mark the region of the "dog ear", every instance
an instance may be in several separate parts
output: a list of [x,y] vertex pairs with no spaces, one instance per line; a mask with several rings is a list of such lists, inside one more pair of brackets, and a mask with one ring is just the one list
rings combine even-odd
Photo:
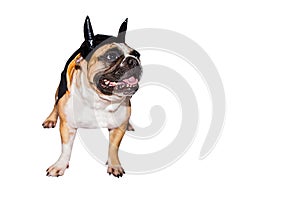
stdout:
[[127,28],[128,18],[125,19],[125,20],[121,25],[119,29],[118,36],[118,40],[119,38],[120,42],[124,42],[123,43],[125,42],[125,37]]
[[94,35],[92,27],[89,16],[87,16],[85,20],[84,27],[84,34],[85,42],[86,40],[88,44],[90,49],[92,49],[94,46]]

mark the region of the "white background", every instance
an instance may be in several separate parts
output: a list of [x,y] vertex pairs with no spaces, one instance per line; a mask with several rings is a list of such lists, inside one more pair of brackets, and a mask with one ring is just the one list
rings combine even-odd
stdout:
[[[299,128],[300,98],[299,91],[300,15],[298,1],[268,1],[264,0],[242,1],[169,1],[56,1],[28,1],[2,1],[0,8],[1,35],[0,39],[1,61],[0,85],[1,89],[1,133],[0,148],[1,162],[0,167],[1,199],[76,199],[184,199],[299,199],[300,171],[300,144]],[[44,131],[40,125],[51,109],[60,74],[66,60],[82,41],[82,23],[87,13],[91,17],[96,33],[115,34],[121,21],[129,17],[129,30],[144,28],[162,28],[177,31],[192,39],[204,48],[216,65],[224,83],[227,102],[226,120],[222,136],[213,152],[205,160],[198,160],[201,140],[204,136],[198,136],[189,151],[175,164],[159,172],[145,175],[127,175],[120,179],[107,176],[105,168],[89,156],[78,139],[76,140],[70,168],[63,177],[51,178],[45,176],[45,169],[57,159],[60,150],[58,129]]]

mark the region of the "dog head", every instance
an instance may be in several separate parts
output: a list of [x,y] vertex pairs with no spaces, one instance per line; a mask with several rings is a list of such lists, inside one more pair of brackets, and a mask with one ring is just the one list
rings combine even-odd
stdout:
[[88,81],[93,85],[96,92],[105,95],[132,96],[138,89],[142,73],[142,69],[140,61],[140,54],[125,43],[125,38],[127,27],[127,19],[121,24],[118,35],[117,37],[104,35],[94,35],[89,17],[87,17],[84,26],[84,32],[85,40],[80,49],[82,57],[86,60]]

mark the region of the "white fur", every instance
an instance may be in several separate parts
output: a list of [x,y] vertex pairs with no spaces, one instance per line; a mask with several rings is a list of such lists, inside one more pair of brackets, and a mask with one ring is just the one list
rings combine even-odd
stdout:
[[129,46],[124,43],[113,43],[120,48],[123,52],[125,57],[128,56],[130,51],[132,50]]
[[109,96],[104,96],[100,97],[93,88],[90,82],[88,82],[87,73],[85,70],[77,70],[74,75],[70,93],[70,97],[67,102],[65,108],[65,113],[67,117],[67,122],[70,128],[74,129],[81,128],[115,128],[120,126],[126,119],[127,109],[124,101],[126,97],[120,97],[115,95]]
[[59,157],[58,162],[65,163],[63,164],[68,164],[69,160],[70,160],[73,144],[75,138],[75,134],[70,134],[68,143],[66,144],[62,144],[62,152],[60,158]]
[[59,158],[53,165],[49,167],[48,176],[56,176],[60,175],[60,176],[64,174],[65,169],[68,167],[71,155],[73,143],[75,138],[75,134],[70,134],[69,140],[67,144],[62,144],[62,150],[61,154]]

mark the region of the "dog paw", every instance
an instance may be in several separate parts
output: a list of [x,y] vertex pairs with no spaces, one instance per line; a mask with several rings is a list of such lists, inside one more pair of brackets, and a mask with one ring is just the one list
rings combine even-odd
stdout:
[[111,174],[116,177],[118,178],[123,176],[125,173],[125,172],[121,165],[108,165],[107,172],[110,176]]
[[56,125],[57,121],[51,120],[44,120],[46,121],[42,123],[44,124],[42,124],[43,128],[54,128]]
[[127,126],[127,131],[135,131],[135,130],[131,124],[129,122]]
[[69,168],[69,164],[67,163],[68,164],[58,162],[49,167],[46,171],[47,172],[46,176],[57,177],[62,176],[67,168]]

